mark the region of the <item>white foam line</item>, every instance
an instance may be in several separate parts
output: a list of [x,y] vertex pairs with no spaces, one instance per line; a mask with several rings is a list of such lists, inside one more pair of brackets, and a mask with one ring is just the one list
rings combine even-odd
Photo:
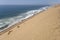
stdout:
[[[43,7],[44,8],[38,9],[38,10],[32,10],[26,13],[27,14],[29,15],[25,17],[18,20],[17,20],[10,24],[9,25],[7,28],[4,28],[3,30],[0,30],[0,32],[3,31],[18,23],[23,21],[21,21],[29,18],[32,17],[34,15],[38,14],[38,13],[47,10],[47,8],[49,8],[49,7]],[[30,13],[31,11],[32,13]],[[30,14],[29,14],[30,13]]]

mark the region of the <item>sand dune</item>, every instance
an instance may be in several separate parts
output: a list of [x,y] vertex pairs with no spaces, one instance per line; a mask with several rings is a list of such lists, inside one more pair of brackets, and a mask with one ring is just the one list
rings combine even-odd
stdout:
[[49,9],[39,14],[38,14],[35,16],[29,19],[23,23],[22,24],[18,23],[19,24],[15,25],[16,27],[12,29],[1,35],[0,36],[0,40],[60,40],[60,6],[56,6],[56,7],[49,8]]

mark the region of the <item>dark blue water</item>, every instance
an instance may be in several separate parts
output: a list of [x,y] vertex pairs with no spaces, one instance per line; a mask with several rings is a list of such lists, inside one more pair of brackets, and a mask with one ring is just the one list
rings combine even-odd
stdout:
[[0,19],[12,17],[22,14],[25,12],[30,11],[28,10],[33,10],[38,9],[42,7],[49,6],[47,5],[0,5]]

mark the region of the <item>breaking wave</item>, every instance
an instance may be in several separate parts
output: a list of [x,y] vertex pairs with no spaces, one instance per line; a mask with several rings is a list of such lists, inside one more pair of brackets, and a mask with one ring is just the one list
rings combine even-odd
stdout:
[[48,9],[49,6],[45,6],[47,7],[43,7],[39,9],[35,10],[31,10],[21,14],[22,15],[19,15],[15,17],[10,18],[0,19],[0,31],[2,31],[6,29],[19,22],[23,22],[21,21],[24,20],[33,16],[34,15],[39,14],[37,13],[42,12]]

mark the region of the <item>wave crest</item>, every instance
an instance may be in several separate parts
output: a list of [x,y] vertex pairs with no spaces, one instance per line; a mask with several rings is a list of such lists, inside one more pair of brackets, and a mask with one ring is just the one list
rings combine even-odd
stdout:
[[[47,10],[49,6],[45,6],[47,7],[43,7],[39,9],[35,10],[31,10],[22,14],[23,15],[19,15],[15,17],[3,19],[0,20],[0,27],[0,31],[2,31],[6,29],[19,22],[21,22],[21,21],[33,16],[34,15],[38,14],[40,12]],[[6,26],[7,24],[8,26],[8,27],[2,30],[1,29],[2,28]]]

